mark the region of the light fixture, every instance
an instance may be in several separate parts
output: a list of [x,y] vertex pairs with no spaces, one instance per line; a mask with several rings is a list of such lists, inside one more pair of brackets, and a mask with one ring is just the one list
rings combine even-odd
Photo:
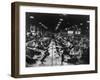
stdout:
[[58,20],[63,21],[63,19],[61,18]]
[[33,19],[34,19],[34,16],[31,16],[28,18]]

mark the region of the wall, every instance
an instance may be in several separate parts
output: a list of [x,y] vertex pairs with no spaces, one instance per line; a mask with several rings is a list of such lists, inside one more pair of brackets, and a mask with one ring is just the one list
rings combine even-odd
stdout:
[[[98,6],[98,9],[100,9],[100,0],[1,0],[0,5],[0,65],[1,63],[0,68],[0,80],[18,80],[16,79],[15,79],[11,77],[10,78],[10,74],[11,60],[10,62],[11,56],[11,2],[16,1],[26,1],[33,2],[48,3],[63,4],[70,4],[83,5],[94,6]],[[18,79],[19,80],[48,80],[46,79],[51,80],[100,80],[100,70],[99,68],[99,73],[95,74],[88,74],[72,75],[57,76],[49,77],[44,77],[32,78],[28,78],[24,79],[26,78]],[[100,26],[99,20],[100,22],[100,16],[98,15],[98,34],[100,34],[99,28],[100,30],[99,24]],[[98,61],[98,67],[100,67],[100,57],[99,59],[100,55],[99,53],[98,58],[99,58]],[[98,44],[100,44],[100,37],[98,37]],[[98,14],[100,14],[100,10],[97,12],[99,12]],[[100,51],[99,49],[98,54]],[[100,47],[100,45],[97,46]]]

